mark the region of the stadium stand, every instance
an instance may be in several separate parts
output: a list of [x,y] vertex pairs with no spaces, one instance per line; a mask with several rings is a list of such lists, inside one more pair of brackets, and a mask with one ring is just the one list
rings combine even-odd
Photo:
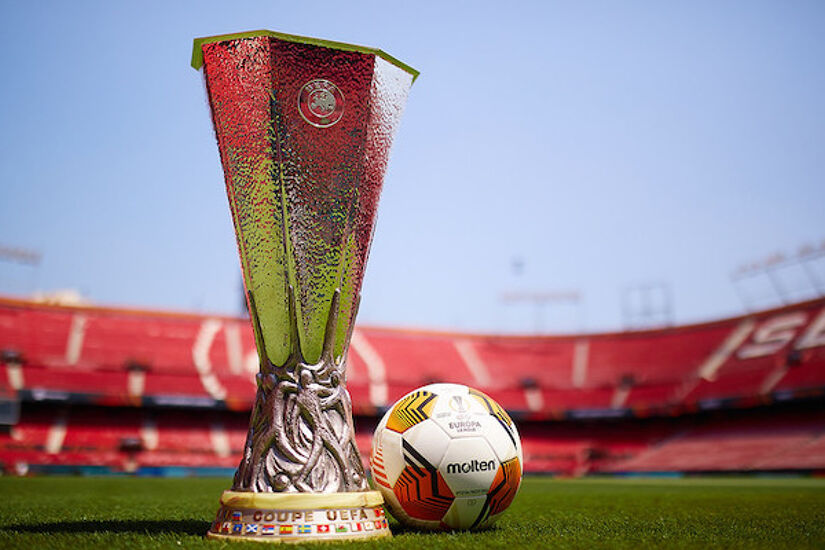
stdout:
[[738,413],[679,423],[680,430],[676,430],[635,455],[608,465],[603,469],[615,472],[702,472],[825,469],[825,455],[823,451],[825,440],[825,411],[813,409],[801,410],[771,410],[751,411],[747,414]]
[[[349,350],[347,375],[362,453],[369,450],[371,429],[386,407],[407,391],[434,381],[463,383],[481,389],[501,403],[521,422],[527,470],[565,475],[673,471],[825,470],[825,298],[731,319],[666,329],[568,336],[534,336],[477,335],[356,327]],[[21,419],[0,433],[0,463],[13,472],[39,466],[96,466],[125,472],[171,467],[232,469],[237,464],[255,391],[254,374],[259,366],[248,319],[93,307],[53,306],[12,299],[0,300],[0,392],[20,403]]]

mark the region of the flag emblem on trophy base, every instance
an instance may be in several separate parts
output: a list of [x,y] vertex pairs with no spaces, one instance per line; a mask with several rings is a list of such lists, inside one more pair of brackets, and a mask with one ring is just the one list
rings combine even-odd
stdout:
[[[340,493],[334,495],[336,506],[330,507],[327,501],[330,495],[318,494],[256,494],[225,491],[221,498],[221,505],[216,520],[207,536],[213,538],[244,540],[271,540],[275,542],[299,542],[303,540],[344,540],[391,536],[386,520],[371,520],[349,523],[330,524],[328,518],[376,516],[383,513],[381,495],[373,491],[358,493]],[[227,521],[239,515],[244,518],[244,523]],[[300,506],[301,511],[296,511],[295,506]]]

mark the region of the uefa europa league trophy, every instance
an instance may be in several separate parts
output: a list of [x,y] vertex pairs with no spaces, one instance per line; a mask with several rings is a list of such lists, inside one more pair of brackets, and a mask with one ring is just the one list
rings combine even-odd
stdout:
[[231,489],[225,492],[208,537],[268,541],[332,540],[390,536],[379,493],[369,488],[354,437],[350,397],[346,389],[345,360],[356,315],[389,149],[410,87],[418,73],[380,50],[265,31],[195,39],[192,65],[203,69],[237,240],[260,364],[257,393],[244,452]]

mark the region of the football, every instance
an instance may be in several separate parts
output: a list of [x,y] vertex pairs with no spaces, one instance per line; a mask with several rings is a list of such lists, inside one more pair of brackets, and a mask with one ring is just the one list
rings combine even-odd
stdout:
[[518,491],[522,476],[522,448],[516,426],[504,409],[484,393],[463,385],[451,384],[432,384],[406,394],[391,407],[379,422],[374,434],[370,463],[374,483],[381,492],[390,511],[402,524],[425,529],[475,529],[490,525],[508,508]]

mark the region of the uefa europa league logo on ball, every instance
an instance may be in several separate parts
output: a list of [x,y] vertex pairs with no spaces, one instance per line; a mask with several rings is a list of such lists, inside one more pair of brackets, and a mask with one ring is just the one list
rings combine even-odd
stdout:
[[350,397],[346,389],[346,357],[356,315],[389,150],[411,85],[418,73],[380,50],[264,31],[195,39],[192,66],[203,69],[239,251],[259,359],[258,388],[245,447],[231,490],[225,491],[208,537],[279,541],[336,540],[390,535],[379,492],[370,490],[355,441]]

